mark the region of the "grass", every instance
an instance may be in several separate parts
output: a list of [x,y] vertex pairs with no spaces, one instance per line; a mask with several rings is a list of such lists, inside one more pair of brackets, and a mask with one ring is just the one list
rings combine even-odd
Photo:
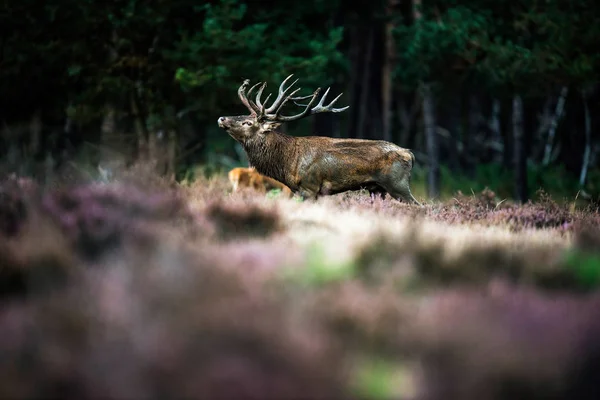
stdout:
[[597,209],[570,207],[540,192],[535,202],[517,206],[487,190],[452,197],[420,208],[359,192],[342,194],[308,202],[285,198],[276,192],[260,195],[248,190],[232,193],[225,176],[220,175],[176,185],[163,181],[147,171],[122,171],[110,183],[79,182],[41,186],[27,179],[8,178],[0,183],[0,315],[0,397],[7,398],[77,397],[138,398],[186,397],[191,398],[489,399],[594,398],[600,357],[597,289],[600,282],[600,217]]

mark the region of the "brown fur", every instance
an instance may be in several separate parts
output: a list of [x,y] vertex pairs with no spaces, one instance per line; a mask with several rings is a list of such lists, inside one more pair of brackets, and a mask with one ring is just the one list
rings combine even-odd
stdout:
[[[248,156],[249,162],[259,173],[285,184],[294,192],[305,198],[316,198],[321,195],[328,195],[365,188],[374,193],[389,193],[392,197],[412,203],[419,204],[410,191],[410,181],[414,158],[411,151],[389,142],[377,140],[343,139],[316,136],[304,137],[292,137],[276,130],[284,120],[276,114],[266,114],[246,99],[245,88],[249,81],[245,81],[238,91],[238,95],[251,112],[249,116],[231,116],[218,118],[218,125],[243,146]],[[338,112],[342,109],[320,108],[322,101],[311,112]],[[305,113],[300,116],[282,117],[291,120],[310,115]],[[313,103],[308,103],[307,111]],[[313,98],[319,93],[317,89]]]
[[292,197],[292,192],[290,188],[280,182],[259,173],[253,168],[233,168],[228,175],[229,180],[233,187],[234,192],[242,188],[251,188],[259,192],[264,193],[274,189],[280,189],[285,196]]

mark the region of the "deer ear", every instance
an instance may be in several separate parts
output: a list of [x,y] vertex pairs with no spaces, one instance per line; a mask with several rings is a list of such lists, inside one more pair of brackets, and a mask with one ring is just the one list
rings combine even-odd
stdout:
[[281,123],[273,121],[266,121],[263,123],[263,127],[265,131],[272,131],[278,128],[281,124]]

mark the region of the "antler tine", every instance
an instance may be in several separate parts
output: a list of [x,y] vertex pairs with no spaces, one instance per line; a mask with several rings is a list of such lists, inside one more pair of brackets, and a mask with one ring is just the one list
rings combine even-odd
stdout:
[[274,115],[274,118],[277,119],[280,111],[281,111],[283,107],[289,100],[293,98],[292,96],[296,93],[302,89],[300,88],[298,88],[293,91],[287,96],[285,98],[281,103],[273,115]]
[[[348,106],[340,108],[332,108],[333,104],[342,96],[343,92],[341,93],[335,98],[326,106],[323,106],[323,103],[330,89],[329,87],[325,92],[321,98],[319,102],[311,111],[311,115],[314,114],[324,112],[331,112],[336,113],[344,111],[350,107]],[[306,97],[302,98],[296,98],[292,100],[302,100],[306,98]],[[295,102],[296,105],[301,106],[306,106],[301,104]]]
[[[314,109],[323,107],[323,103],[330,89],[331,88],[327,88],[321,99],[317,105]],[[304,104],[300,104],[295,101],[299,100],[303,100],[313,96],[314,95],[308,95],[310,96],[299,97],[292,99],[296,105],[304,107],[306,107],[306,105]]]
[[[258,91],[255,99],[255,103],[260,110],[260,114],[261,116],[265,114],[265,107],[260,98],[261,98],[263,91],[268,83],[264,82],[261,86]],[[267,103],[271,95],[272,94],[269,94],[266,99],[265,104]]]
[[[261,104],[260,106],[259,104],[260,110],[259,117],[261,118],[265,115],[266,115],[265,105],[263,104]],[[267,97],[265,101],[265,104],[268,102],[270,97],[271,97],[271,92]]]
[[262,84],[262,82],[258,82],[249,89],[246,96],[247,96],[249,102],[253,108],[254,110],[255,108],[256,112],[260,113],[260,111],[261,107],[260,107],[253,101],[248,97],[250,97],[253,90],[258,86]]
[[239,86],[238,92],[238,96],[242,102],[248,109],[250,111],[251,115],[257,115],[258,110],[254,108],[252,103],[248,100],[246,93],[246,89],[250,82],[249,79],[245,79],[240,87]]
[[313,94],[310,95],[297,97],[295,97],[291,99],[294,103],[295,104],[303,107],[307,105],[297,103],[298,100],[305,100],[313,97]]
[[288,90],[292,88],[294,84],[298,82],[298,78],[293,82],[285,89],[283,89],[285,85],[285,83],[294,75],[292,74],[291,74],[280,84],[277,98],[276,98],[271,106],[265,110],[268,114],[272,113],[280,107],[281,103],[284,99],[284,97]]
[[[311,108],[314,103],[316,100],[321,90],[321,88],[317,88],[311,97],[312,97],[308,104],[307,104],[305,108],[301,113],[291,116],[281,116],[275,115],[278,121],[285,122],[291,121],[295,120],[300,119],[310,114],[312,114],[312,112]],[[291,96],[288,96],[288,100],[289,98]]]
[[[327,106],[323,107],[321,108],[323,109],[316,110],[316,106],[314,110],[313,108],[313,113],[320,112],[326,112],[324,111],[331,112],[335,112],[333,113],[341,112],[349,108],[349,106],[344,107],[340,108],[332,108],[333,104],[343,95],[343,91],[331,101]],[[324,100],[325,96],[323,96],[322,100]]]
[[247,93],[247,96],[250,96],[252,92],[257,86],[261,85],[262,82],[259,82],[257,83],[250,88]]

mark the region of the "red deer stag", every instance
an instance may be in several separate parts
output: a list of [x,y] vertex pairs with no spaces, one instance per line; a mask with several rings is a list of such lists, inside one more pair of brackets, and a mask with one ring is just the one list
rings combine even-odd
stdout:
[[[341,94],[325,107],[323,103],[330,89],[328,87],[320,101],[313,107],[320,92],[320,87],[310,96],[294,97],[299,88],[288,93],[297,80],[284,89],[285,84],[293,75],[289,75],[280,85],[278,95],[270,107],[266,107],[270,94],[264,104],[260,99],[267,82],[256,84],[245,94],[250,80],[245,80],[238,90],[238,97],[251,113],[247,116],[223,116],[218,119],[218,125],[243,146],[247,154],[250,165],[260,173],[285,184],[293,191],[303,197],[315,199],[320,195],[330,195],[350,190],[367,189],[373,193],[388,193],[396,199],[420,205],[410,191],[411,172],[414,162],[414,156],[411,151],[389,142],[378,140],[342,139],[316,136],[306,137],[293,137],[277,131],[281,123],[297,120],[314,114],[326,112],[339,113],[350,107],[332,108],[333,104],[340,98]],[[305,110],[295,115],[289,116],[280,115],[283,107],[290,100]],[[255,100],[248,99],[251,92],[260,85]],[[309,99],[307,104],[297,103]]]

